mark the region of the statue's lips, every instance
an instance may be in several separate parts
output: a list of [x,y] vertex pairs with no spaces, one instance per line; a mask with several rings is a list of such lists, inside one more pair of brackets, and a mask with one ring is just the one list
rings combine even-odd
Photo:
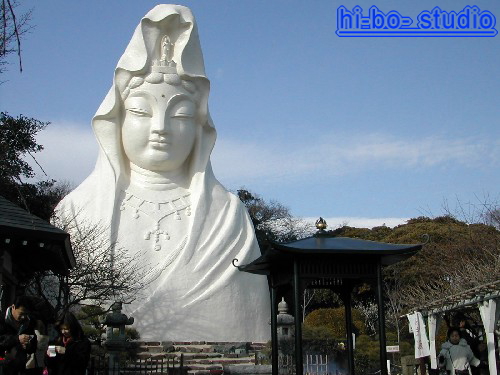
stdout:
[[164,149],[168,147],[170,144],[166,140],[160,139],[151,139],[150,138],[149,143],[153,148],[162,149]]

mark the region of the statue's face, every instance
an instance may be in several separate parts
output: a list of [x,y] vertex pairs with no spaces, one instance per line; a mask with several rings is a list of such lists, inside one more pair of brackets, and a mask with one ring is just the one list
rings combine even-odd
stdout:
[[159,172],[175,171],[181,167],[191,153],[196,136],[196,105],[182,88],[164,83],[152,84],[145,81],[141,86],[132,90],[124,103],[125,113],[122,128],[122,137],[125,154],[132,163],[144,169]]

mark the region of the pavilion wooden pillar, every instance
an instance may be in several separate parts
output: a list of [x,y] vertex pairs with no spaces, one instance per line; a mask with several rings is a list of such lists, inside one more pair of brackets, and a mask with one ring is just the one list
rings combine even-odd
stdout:
[[345,316],[346,332],[347,340],[348,362],[348,375],[355,375],[354,358],[354,344],[353,335],[352,312],[352,307],[351,290],[349,286],[348,290],[343,292],[342,298],[344,303],[345,311]]
[[301,297],[300,282],[299,265],[297,258],[295,257],[293,267],[293,278],[294,300],[295,326],[295,357],[296,375],[302,375],[303,373],[302,341],[301,320],[300,303]]
[[380,357],[381,375],[387,375],[387,360],[386,345],[385,322],[385,313],[383,295],[383,289],[382,266],[380,259],[377,264],[377,297],[378,301],[379,333]]
[[272,351],[272,375],[278,375],[278,354],[279,356],[278,347],[277,321],[277,307],[276,288],[271,284],[271,329]]

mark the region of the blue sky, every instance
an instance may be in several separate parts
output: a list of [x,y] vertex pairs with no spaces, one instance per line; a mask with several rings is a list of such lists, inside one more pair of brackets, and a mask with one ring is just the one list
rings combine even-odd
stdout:
[[[342,5],[350,9],[359,4],[366,13],[371,4],[386,12],[395,10],[414,19],[422,11],[438,5],[444,10],[458,12],[468,5],[476,5],[500,18],[500,2],[494,0],[470,2],[459,0],[410,1],[364,0],[330,1],[269,0],[265,1],[194,0],[181,2],[191,8],[197,19],[207,74],[211,82],[210,109],[219,136],[211,159],[215,174],[228,189],[235,190],[242,187],[288,206],[294,215],[302,217],[328,217],[331,227],[346,221],[353,225],[391,224],[410,217],[441,214],[444,202],[480,203],[487,195],[491,201],[499,199],[500,173],[500,36],[489,38],[341,38],[336,35],[336,9]],[[3,78],[9,80],[0,86],[0,108],[13,115],[22,114],[53,123],[39,136],[46,149],[37,157],[51,178],[79,183],[92,171],[98,150],[90,126],[91,119],[110,86],[114,68],[141,17],[157,3],[148,1],[88,1],[82,2],[25,0],[22,7],[34,8],[33,23],[37,27],[23,41],[23,74],[16,70],[15,60]]]

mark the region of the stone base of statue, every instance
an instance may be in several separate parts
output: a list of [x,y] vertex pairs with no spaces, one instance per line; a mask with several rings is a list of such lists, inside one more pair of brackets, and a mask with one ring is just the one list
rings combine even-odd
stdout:
[[257,374],[270,373],[269,366],[260,365],[263,361],[268,361],[266,354],[267,343],[237,342],[208,342],[204,341],[188,342],[142,342],[135,342],[139,350],[137,357],[145,361],[165,358],[169,358],[176,367],[180,365],[182,355],[182,367],[191,372],[209,372],[213,374],[219,374],[223,372],[238,373],[239,368],[242,373]]

